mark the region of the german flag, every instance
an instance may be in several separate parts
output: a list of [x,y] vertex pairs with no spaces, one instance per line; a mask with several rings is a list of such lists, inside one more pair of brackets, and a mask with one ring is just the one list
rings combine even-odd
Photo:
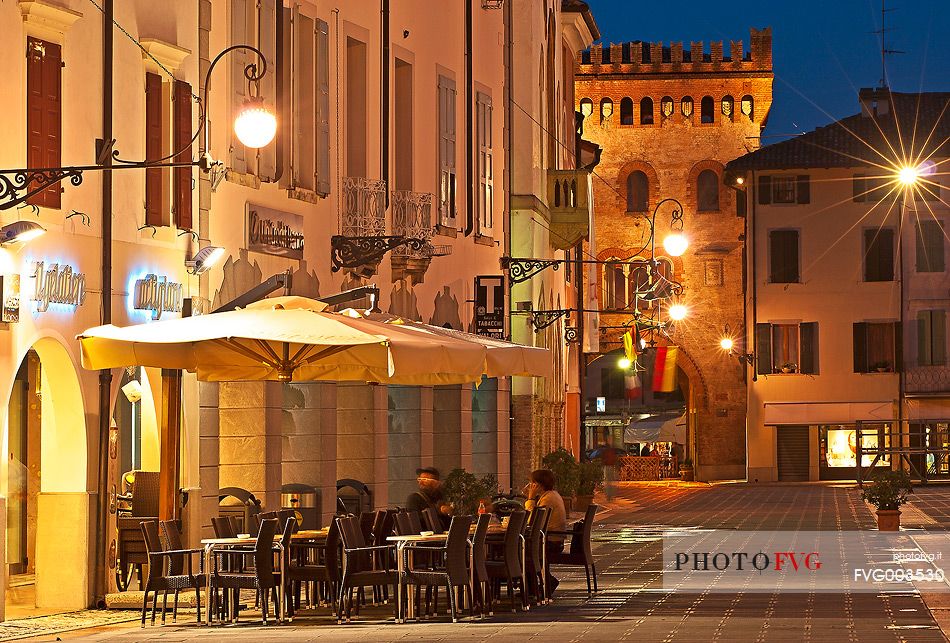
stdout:
[[661,346],[656,349],[656,358],[654,366],[652,391],[655,392],[661,392],[666,393],[675,391],[676,385],[676,364],[678,352],[678,347],[674,346]]

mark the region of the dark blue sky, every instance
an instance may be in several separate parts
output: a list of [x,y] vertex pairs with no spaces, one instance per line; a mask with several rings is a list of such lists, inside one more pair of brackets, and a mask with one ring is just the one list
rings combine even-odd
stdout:
[[[738,2],[675,0],[657,3],[634,0],[587,0],[601,31],[603,44],[640,40],[655,42],[682,41],[688,49],[690,41],[723,41],[727,53],[729,40],[741,38],[747,51],[749,47],[749,27],[773,27],[774,102],[762,144],[767,144],[857,112],[857,88],[877,85],[881,76],[879,35],[872,32],[880,28],[881,0],[757,0]],[[950,0],[888,0],[887,28],[888,48],[907,52],[888,57],[888,82],[894,91],[950,91]]]

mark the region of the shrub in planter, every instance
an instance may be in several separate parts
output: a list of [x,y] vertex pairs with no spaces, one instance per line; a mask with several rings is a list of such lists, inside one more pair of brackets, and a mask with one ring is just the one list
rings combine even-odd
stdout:
[[679,468],[680,476],[682,481],[694,481],[694,472],[693,465],[691,459],[687,458],[680,463]]
[[475,475],[460,468],[456,468],[449,473],[443,484],[442,490],[445,501],[451,505],[453,515],[473,515],[477,513],[480,502],[485,502],[486,506],[490,504],[492,497],[498,493],[498,485],[496,477],[490,473],[480,478]]
[[562,447],[544,456],[542,460],[542,468],[551,470],[555,477],[555,488],[563,498],[567,498],[575,494],[579,481],[579,470],[577,461],[571,453]]
[[900,506],[907,501],[907,496],[912,493],[912,481],[906,472],[886,470],[874,472],[862,492],[863,499],[877,508],[878,527],[880,531],[898,531],[900,523]]
[[577,511],[584,512],[593,500],[593,495],[604,479],[604,470],[601,462],[591,461],[578,464],[578,484],[576,492],[576,506],[573,508]]

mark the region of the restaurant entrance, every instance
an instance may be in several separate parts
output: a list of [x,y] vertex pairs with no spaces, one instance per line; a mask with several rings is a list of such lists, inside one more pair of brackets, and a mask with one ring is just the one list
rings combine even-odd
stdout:
[[7,563],[11,588],[32,583],[35,562],[37,502],[40,484],[40,430],[41,424],[40,383],[40,363],[35,351],[29,351],[18,369],[8,404],[7,510]]

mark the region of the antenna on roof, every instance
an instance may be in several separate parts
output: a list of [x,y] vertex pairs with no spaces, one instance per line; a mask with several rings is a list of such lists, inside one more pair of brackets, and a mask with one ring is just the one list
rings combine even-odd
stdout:
[[871,33],[880,34],[881,48],[881,74],[880,85],[883,89],[887,87],[886,57],[889,55],[906,53],[905,51],[892,49],[888,49],[886,45],[886,32],[894,30],[886,27],[886,14],[896,10],[886,8],[886,0],[881,0],[881,28]]

